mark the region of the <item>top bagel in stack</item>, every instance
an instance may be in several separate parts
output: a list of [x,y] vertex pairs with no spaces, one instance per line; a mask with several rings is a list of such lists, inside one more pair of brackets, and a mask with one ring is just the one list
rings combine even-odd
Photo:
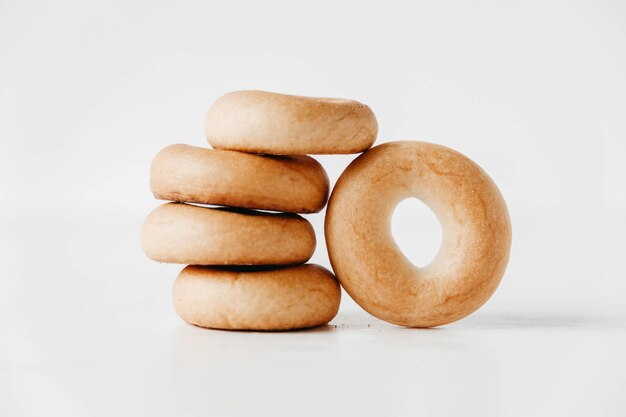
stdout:
[[359,153],[369,148],[376,138],[378,126],[375,116],[368,106],[357,101],[331,98],[316,98],[288,95],[259,91],[235,91],[220,97],[208,111],[205,122],[205,131],[208,141],[213,148],[278,155],[337,154]]

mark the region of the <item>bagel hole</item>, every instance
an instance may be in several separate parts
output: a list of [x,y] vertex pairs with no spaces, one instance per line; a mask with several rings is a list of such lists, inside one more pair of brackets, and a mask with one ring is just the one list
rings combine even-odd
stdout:
[[396,243],[407,259],[417,267],[424,267],[428,265],[433,261],[440,249],[442,241],[442,230],[441,225],[434,213],[429,207],[420,200],[416,198],[407,198],[399,203],[394,210],[391,222],[391,226],[392,234]]

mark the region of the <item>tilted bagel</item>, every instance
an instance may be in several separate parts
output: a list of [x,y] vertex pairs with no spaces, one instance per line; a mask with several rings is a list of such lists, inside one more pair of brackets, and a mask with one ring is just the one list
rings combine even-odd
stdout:
[[[326,240],[331,264],[342,286],[359,305],[374,316],[392,323],[413,327],[429,327],[453,322],[475,311],[490,297],[497,287],[506,268],[511,241],[511,228],[507,207],[496,185],[482,169],[468,158],[449,148],[425,142],[391,142],[372,148],[352,162],[339,179],[330,197],[325,224]],[[443,237],[440,251],[432,263],[422,268],[414,266],[402,253],[391,234],[391,216],[398,203],[407,197],[416,197],[431,208],[442,225]]]

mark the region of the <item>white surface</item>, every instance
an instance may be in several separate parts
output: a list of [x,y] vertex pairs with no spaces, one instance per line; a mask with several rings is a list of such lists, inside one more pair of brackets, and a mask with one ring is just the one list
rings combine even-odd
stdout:
[[[415,2],[382,7],[353,2],[317,2],[308,6],[267,1],[255,3],[61,2],[0,1],[0,416],[77,415],[346,415],[623,416],[626,412],[626,277],[623,264],[626,230],[626,15],[624,2]],[[180,266],[152,264],[142,253],[137,239],[142,219],[155,204],[147,185],[149,163],[158,149],[175,142],[204,145],[202,119],[211,102],[226,91],[247,87],[299,94],[356,98],[369,104],[379,118],[379,143],[400,139],[429,140],[456,148],[478,162],[496,181],[508,202],[515,232],[511,260],[500,289],[480,311],[460,322],[434,330],[403,329],[374,320],[346,297],[332,326],[312,331],[274,334],[207,331],[185,325],[174,314],[170,300],[171,284]],[[399,243],[416,262],[427,260],[440,236],[429,212],[412,210],[410,204],[397,210],[393,225]],[[354,156],[319,156],[333,182]],[[320,214],[310,216],[320,241],[313,261],[328,266]]]

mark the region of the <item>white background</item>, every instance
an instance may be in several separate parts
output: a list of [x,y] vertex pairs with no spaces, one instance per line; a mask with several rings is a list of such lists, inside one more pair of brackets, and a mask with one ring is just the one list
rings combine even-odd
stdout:
[[[136,2],[116,1],[37,2],[1,0],[0,5],[0,416],[217,415],[342,415],[623,416],[626,412],[626,273],[626,3],[619,1],[461,1],[372,4],[361,2]],[[427,140],[453,147],[477,161],[495,180],[509,204],[514,233],[511,261],[499,290],[480,311],[460,322],[434,330],[403,329],[375,320],[344,295],[340,315],[327,327],[311,331],[273,334],[209,331],[186,325],[175,315],[170,300],[171,286],[180,266],[151,263],[141,252],[138,236],[143,217],[158,204],[147,189],[150,160],[164,145],[182,142],[204,147],[203,117],[211,102],[225,92],[239,89],[260,89],[295,94],[359,99],[375,110],[380,128],[378,142],[403,139]],[[411,258],[423,262],[437,249],[438,227],[431,213],[416,203],[401,204],[392,223],[399,243]],[[333,183],[353,156],[319,156]],[[328,266],[320,214],[306,216],[315,224],[319,243],[313,261]]]

